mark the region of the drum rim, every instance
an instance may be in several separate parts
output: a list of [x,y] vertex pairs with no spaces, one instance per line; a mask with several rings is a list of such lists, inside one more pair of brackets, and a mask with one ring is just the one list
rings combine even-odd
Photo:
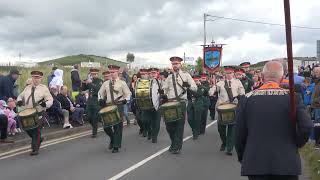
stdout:
[[[26,109],[25,109],[18,113],[18,115],[22,117],[26,117],[32,115],[38,111],[34,108],[28,108]],[[32,112],[32,113],[25,115],[27,114],[23,114],[23,112],[25,112],[28,111]]]
[[[113,110],[117,108],[117,106],[116,105],[113,105],[105,107],[101,109],[100,109],[99,113],[106,113],[106,112],[102,112],[102,110],[109,108],[110,108],[114,107],[115,108],[110,110]],[[110,111],[106,111],[108,112]]]
[[[217,109],[222,110],[231,110],[236,108],[237,106],[237,104],[233,103],[224,103],[226,104],[221,104],[217,106]],[[218,107],[225,106],[226,105],[230,105],[234,106],[227,109],[222,109]]]
[[168,106],[164,106],[166,105],[170,104],[169,103],[173,105],[177,105],[181,103],[180,102],[174,101],[172,102],[167,102],[161,105],[161,107],[170,107]]

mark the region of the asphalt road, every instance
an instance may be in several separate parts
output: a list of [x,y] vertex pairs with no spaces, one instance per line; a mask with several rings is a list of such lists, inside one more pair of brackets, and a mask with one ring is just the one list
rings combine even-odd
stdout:
[[[163,124],[162,125],[157,144],[153,144],[145,138],[139,136],[137,126],[124,127],[123,141],[122,148],[118,154],[112,154],[107,148],[108,142],[107,137],[104,132],[99,133],[97,139],[93,139],[88,136],[64,142],[43,148],[38,156],[30,156],[26,153],[5,159],[0,160],[0,179],[5,180],[98,180],[109,179],[144,180],[185,179],[210,180],[214,179],[221,180],[236,180],[247,179],[240,176],[240,165],[237,161],[235,155],[231,157],[219,152],[220,142],[217,130],[216,123],[207,128],[206,134],[195,141],[190,138],[185,141],[183,146],[182,153],[178,155],[172,155],[166,149],[170,143],[168,135]],[[191,130],[186,122],[185,137],[191,136]]]

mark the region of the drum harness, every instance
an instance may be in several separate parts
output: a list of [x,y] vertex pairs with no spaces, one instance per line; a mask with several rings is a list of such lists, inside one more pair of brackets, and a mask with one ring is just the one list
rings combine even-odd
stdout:
[[[176,100],[178,101],[183,100],[181,98],[187,91],[182,85],[177,82],[179,81],[176,81],[175,76],[176,75],[172,74],[172,80],[175,94],[176,98],[172,98],[171,100]],[[183,91],[179,96],[177,90],[177,89],[177,84]],[[179,73],[177,73],[177,77],[178,75],[184,84],[186,81],[185,82]],[[178,80],[178,77],[177,78]]]
[[42,113],[40,112],[38,112],[37,108],[36,110],[36,106],[38,106],[43,102],[48,102],[43,99],[45,98],[43,98],[37,102],[35,101],[35,97],[34,95],[36,87],[33,86],[31,90],[31,94],[28,98],[26,102],[26,104],[28,104],[30,100],[30,97],[32,101],[33,109],[34,107],[39,115],[39,119],[43,118],[42,117]]
[[115,90],[114,89],[114,85],[113,80],[110,80],[109,84],[109,88],[111,99],[111,104],[120,105],[122,101],[118,101],[124,96],[120,96],[116,99],[114,99],[114,95],[113,93],[119,94],[118,93],[120,92]]

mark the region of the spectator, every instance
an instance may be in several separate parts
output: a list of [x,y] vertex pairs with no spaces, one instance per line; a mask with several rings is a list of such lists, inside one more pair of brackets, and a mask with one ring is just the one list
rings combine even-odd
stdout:
[[315,146],[318,148],[320,148],[320,67],[315,67],[313,73],[314,71],[314,81],[315,85],[313,93],[311,97],[311,107],[313,110],[315,119],[314,122],[315,123],[314,128],[315,142]]
[[[61,105],[59,101],[57,99],[58,92],[56,88],[55,87],[51,87],[53,88],[50,88],[50,92],[53,98],[53,103],[52,105],[47,111],[50,118],[51,119],[52,119],[58,124],[60,123],[60,119],[66,120],[65,119],[69,120],[69,112],[61,109]],[[69,123],[69,121],[65,121],[67,122],[63,124],[65,124]]]
[[8,135],[7,133],[8,119],[4,112],[0,109],[0,132],[1,134],[0,139],[0,143],[13,143],[14,141],[7,139],[7,135]]
[[15,88],[15,84],[16,80],[20,77],[18,76],[21,75],[17,69],[11,69],[9,74],[6,76],[1,77],[0,82],[0,99],[6,101],[7,101],[10,97],[14,99],[18,98],[14,95]]
[[308,107],[311,105],[311,97],[313,93],[315,84],[313,83],[311,83],[311,79],[309,78],[305,78],[305,79],[302,85],[302,89],[304,104],[307,108]]
[[257,73],[253,75],[254,86],[253,84],[252,90],[253,90],[257,89],[263,85],[263,84],[258,74]]
[[125,81],[128,86],[131,86],[129,85],[130,83],[128,72],[128,68],[126,67],[124,67],[122,73],[123,80]]
[[72,117],[72,121],[74,122],[76,122],[81,125],[85,124],[84,123],[83,120],[84,108],[79,107],[75,107],[74,103],[68,95],[68,90],[67,86],[62,86],[61,88],[61,92],[57,97],[58,100],[61,104],[61,108],[67,110],[68,110],[70,116],[71,113]]
[[138,78],[137,74],[133,74],[132,78],[131,79],[130,87],[129,88],[132,93],[133,93],[135,88],[136,82],[138,79]]
[[60,90],[63,85],[63,70],[57,69],[54,72],[54,77],[50,83],[49,85],[50,89],[51,87],[55,87],[58,91],[59,94],[60,92]]
[[0,108],[1,114],[4,114],[7,118],[8,123],[7,126],[7,131],[9,135],[15,135],[16,131],[17,133],[16,126],[16,121],[14,119],[14,114],[12,114],[10,110],[7,108],[7,104],[4,100],[0,100]]
[[[127,122],[128,127],[130,125],[129,114],[128,116],[129,106],[129,102],[126,104],[124,104],[123,113],[124,117]],[[125,71],[122,71],[122,73],[119,73],[119,78],[124,81],[125,81],[128,87],[129,82],[128,84],[126,81],[126,78],[123,76],[126,74]]]
[[75,104],[76,102],[76,107],[80,107],[81,108],[86,109],[86,100],[87,102],[86,98],[87,100],[86,95],[86,91],[80,91],[78,95],[76,96],[76,100]]
[[9,98],[7,104],[8,108],[11,112],[12,116],[13,114],[14,119],[16,122],[16,131],[17,133],[21,133],[22,132],[20,128],[19,122],[19,118],[16,113],[15,111],[16,109],[16,104],[14,100],[15,99]]
[[51,72],[48,76],[47,78],[48,84],[49,88],[50,87],[50,83],[55,76],[54,73],[57,68],[58,67],[53,67]]
[[72,90],[74,91],[78,91],[80,90],[81,82],[80,76],[79,73],[79,66],[77,63],[75,66],[74,64],[74,68],[71,70],[71,74]]

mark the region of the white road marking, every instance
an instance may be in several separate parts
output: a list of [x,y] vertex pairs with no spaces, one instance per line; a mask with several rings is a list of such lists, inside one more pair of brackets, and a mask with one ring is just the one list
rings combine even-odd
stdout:
[[[168,151],[170,146],[169,146],[165,148],[146,158],[130,167],[121,172],[110,178],[107,180],[117,180],[131,172],[143,165],[149,161],[159,156],[167,151]],[[206,128],[207,128],[213,125],[217,122],[217,119],[206,126]],[[183,141],[184,142],[191,138],[192,136],[192,135],[184,138]]]
[[[87,136],[91,134],[91,130],[89,130],[87,131],[71,135],[64,137],[43,142],[40,148],[41,149],[45,148],[45,147],[57,144],[75,139]],[[0,153],[0,160],[5,159],[22,154],[26,153],[31,152],[30,145],[29,145],[6,152],[2,153]],[[102,132],[104,128],[100,128],[99,127],[98,132]],[[135,121],[131,119],[130,122],[132,123]],[[126,124],[128,123],[124,122],[124,126],[128,125]]]

